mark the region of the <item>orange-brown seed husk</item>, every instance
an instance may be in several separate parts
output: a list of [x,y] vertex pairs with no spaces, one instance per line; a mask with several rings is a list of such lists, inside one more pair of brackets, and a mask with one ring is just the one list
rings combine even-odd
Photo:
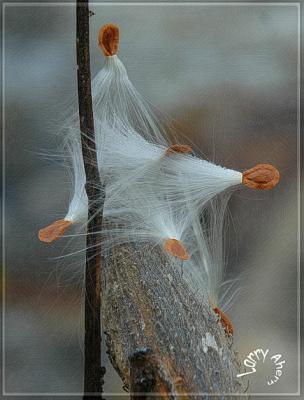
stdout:
[[183,245],[182,242],[176,239],[166,239],[164,243],[164,248],[167,253],[182,260],[188,260],[189,258],[187,251]]
[[269,164],[259,164],[254,167],[244,172],[242,178],[242,183],[249,187],[254,189],[267,190],[271,189],[276,186],[279,181],[280,177],[279,171],[273,166]]
[[119,45],[119,28],[115,25],[111,23],[110,23],[101,27],[99,31],[98,40],[98,44],[101,49],[106,57],[116,55],[118,51]]
[[60,238],[70,226],[72,223],[71,221],[67,221],[62,219],[56,221],[44,228],[39,230],[39,232],[38,236],[40,240],[46,243],[50,243]]
[[169,155],[175,153],[184,154],[188,154],[193,152],[192,148],[188,145],[177,144],[173,144],[166,150],[165,155]]
[[233,325],[227,315],[217,307],[214,307],[213,309],[216,314],[219,315],[220,319],[220,321],[226,332],[228,336],[232,336],[234,331]]

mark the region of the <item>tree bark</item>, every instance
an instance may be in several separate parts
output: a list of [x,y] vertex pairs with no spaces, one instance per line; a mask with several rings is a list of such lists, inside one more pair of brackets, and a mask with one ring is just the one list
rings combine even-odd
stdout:
[[[166,257],[161,249],[147,244],[142,246],[117,246],[105,257],[102,297],[102,307],[103,323],[109,355],[112,362],[122,379],[126,388],[133,392],[132,397],[148,399],[151,392],[157,392],[160,398],[177,398],[182,395],[191,398],[208,398],[208,394],[226,395],[225,399],[230,398],[229,393],[243,393],[244,389],[236,377],[239,370],[239,364],[232,346],[232,338],[227,336],[217,317],[206,300],[194,294],[182,274],[181,270]],[[187,268],[186,262],[181,268]]]

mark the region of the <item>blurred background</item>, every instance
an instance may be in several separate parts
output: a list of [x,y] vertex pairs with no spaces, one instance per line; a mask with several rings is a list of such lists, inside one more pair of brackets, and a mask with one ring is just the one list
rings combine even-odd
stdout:
[[[90,8],[95,14],[91,19],[91,64],[93,77],[102,68],[104,60],[97,46],[97,34],[100,26],[109,22],[119,24],[121,31],[120,58],[124,63],[135,86],[151,103],[170,116],[177,131],[204,153],[207,158],[232,169],[245,170],[259,163],[272,163],[280,170],[281,182],[273,191],[257,192],[242,188],[234,194],[230,203],[231,231],[227,277],[241,277],[241,293],[228,313],[235,326],[234,344],[241,363],[248,353],[258,348],[269,349],[272,354],[280,353],[286,362],[281,379],[271,387],[266,382],[271,376],[269,366],[243,378],[251,393],[277,393],[285,396],[298,390],[297,307],[297,75],[298,7],[293,5],[180,5],[159,5],[95,4]],[[6,180],[5,249],[6,253],[5,296],[5,392],[10,393],[81,393],[83,364],[82,283],[84,253],[71,257],[61,257],[69,252],[71,244],[63,240],[49,246],[38,241],[37,233],[40,228],[65,215],[69,198],[69,178],[67,172],[53,159],[60,146],[60,139],[56,133],[76,91],[75,26],[75,6],[37,4],[37,6],[11,5],[5,7],[4,67],[5,77],[5,172]],[[123,393],[121,382],[107,360],[106,393]],[[79,249],[85,247],[80,238]]]

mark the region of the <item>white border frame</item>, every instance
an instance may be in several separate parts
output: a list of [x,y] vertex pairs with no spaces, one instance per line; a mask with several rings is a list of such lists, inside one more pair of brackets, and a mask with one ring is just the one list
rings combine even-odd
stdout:
[[[199,393],[188,393],[185,396],[254,396],[267,396],[271,397],[294,396],[301,396],[300,367],[301,352],[300,319],[300,245],[301,236],[300,219],[301,215],[300,210],[300,183],[301,179],[300,172],[300,113],[301,57],[301,2],[295,2],[200,2],[162,2],[157,1],[151,2],[112,2],[90,2],[90,6],[145,6],[149,5],[166,6],[290,6],[297,7],[298,16],[297,27],[298,38],[297,49],[297,208],[298,214],[297,237],[297,329],[298,367],[298,391],[294,393],[223,393],[219,394]],[[5,262],[6,258],[5,249],[5,163],[5,65],[5,13],[6,7],[31,6],[70,6],[75,7],[74,2],[43,2],[39,3],[31,2],[3,2],[2,5],[2,185],[3,189],[2,206],[2,308],[2,396],[54,396],[58,397],[71,396],[83,396],[83,393],[69,393],[31,392],[25,393],[5,391]],[[106,393],[105,391],[104,396],[129,396],[131,393]],[[159,396],[156,393],[151,396]]]

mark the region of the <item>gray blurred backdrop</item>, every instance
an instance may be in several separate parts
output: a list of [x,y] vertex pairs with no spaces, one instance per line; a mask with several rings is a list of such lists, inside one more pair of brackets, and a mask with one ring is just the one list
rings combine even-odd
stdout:
[[[297,6],[269,5],[99,5],[95,4],[90,7],[96,13],[91,19],[91,63],[93,76],[101,69],[104,60],[96,44],[99,26],[109,22],[119,24],[121,31],[120,56],[138,90],[159,109],[170,115],[177,130],[193,143],[209,158],[227,167],[243,170],[264,162],[273,164],[281,171],[281,181],[277,188],[269,192],[255,192],[249,189],[239,189],[230,202],[231,220],[228,277],[241,277],[242,292],[229,312],[235,327],[234,342],[241,361],[255,348],[269,348],[272,354],[281,353],[286,362],[279,382],[270,387],[265,382],[272,375],[269,366],[248,377],[251,393],[293,393],[297,391],[297,225],[297,72],[298,10]],[[71,258],[55,258],[67,253],[71,243],[64,240],[49,246],[38,241],[37,233],[40,228],[65,214],[69,197],[69,177],[62,167],[52,159],[61,141],[55,133],[76,91],[75,28],[75,6],[48,6],[5,6],[5,111],[6,198],[5,243],[6,256],[5,355],[5,392],[77,393],[82,391],[82,291],[83,253]],[[119,378],[106,361],[107,369],[105,392],[123,392]],[[80,239],[79,250],[85,246]]]

